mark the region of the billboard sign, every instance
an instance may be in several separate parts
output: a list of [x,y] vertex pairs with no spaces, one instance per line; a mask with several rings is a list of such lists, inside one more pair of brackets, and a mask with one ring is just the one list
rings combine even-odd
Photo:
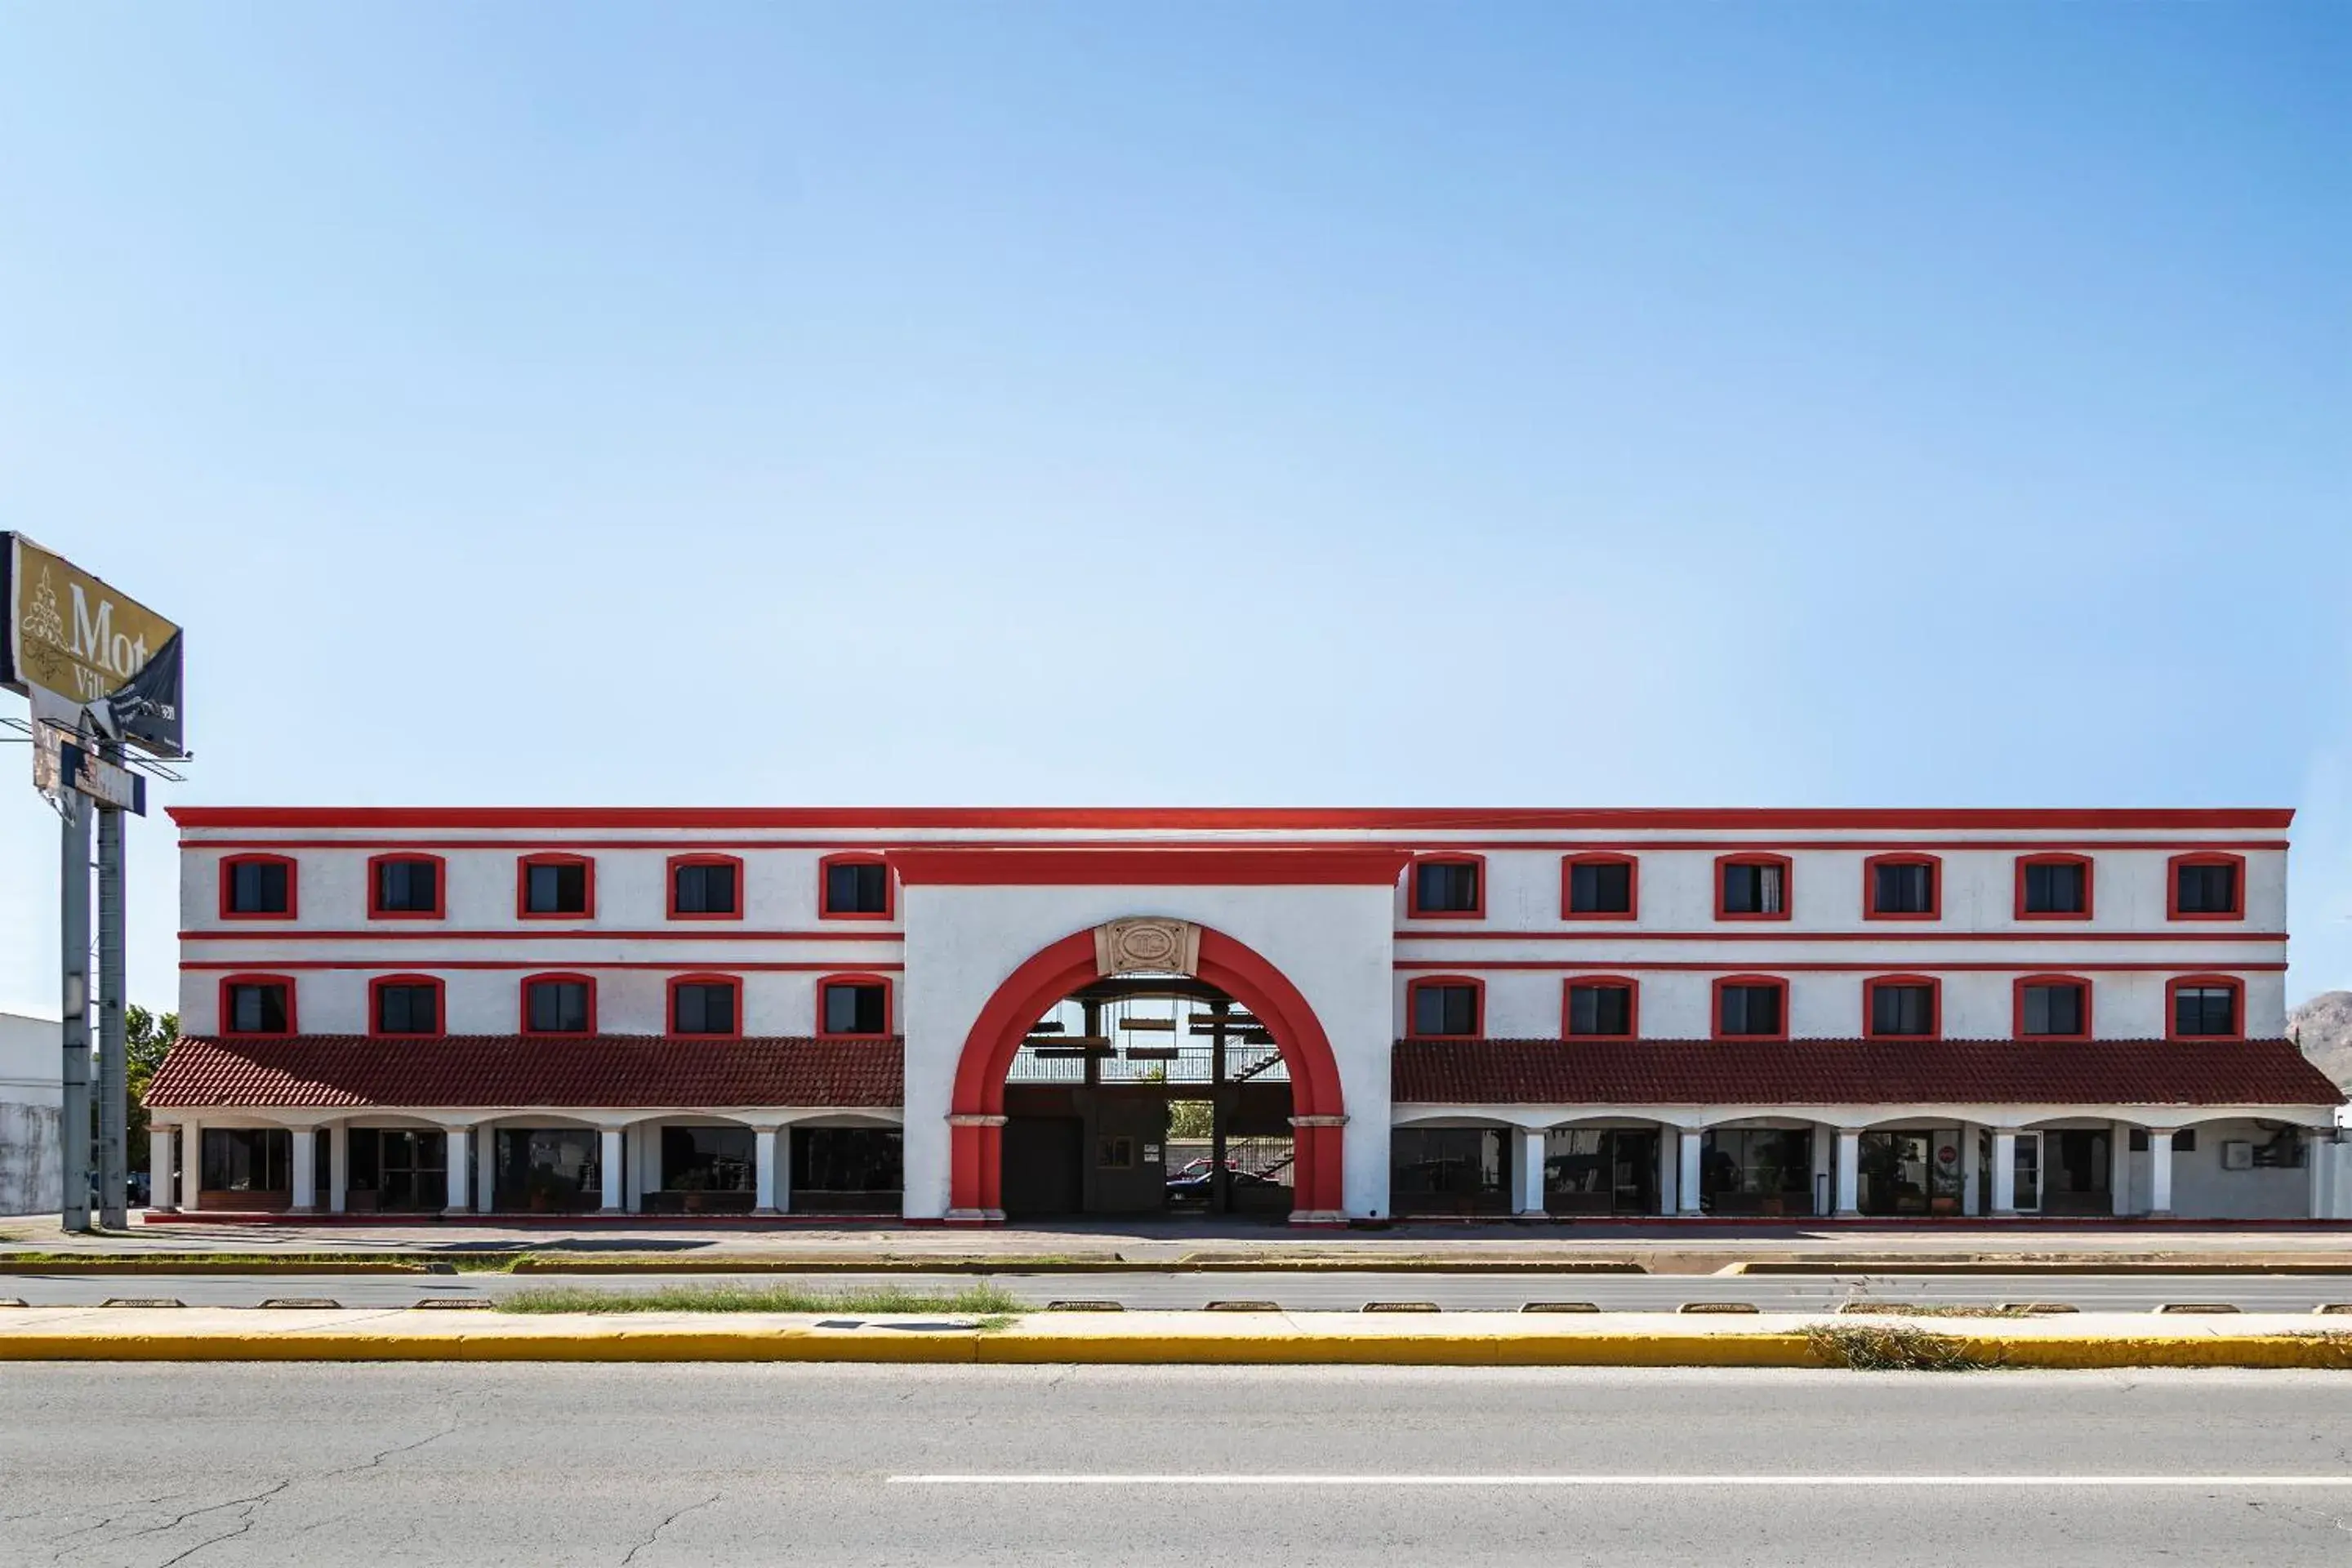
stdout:
[[16,533],[0,533],[0,608],[5,608],[5,626],[0,629],[0,684],[32,698],[37,717],[94,710],[128,742],[158,756],[184,756],[182,629],[99,579]]

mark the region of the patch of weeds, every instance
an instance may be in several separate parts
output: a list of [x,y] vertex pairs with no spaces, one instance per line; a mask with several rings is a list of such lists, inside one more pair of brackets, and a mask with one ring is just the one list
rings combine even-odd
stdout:
[[680,1283],[643,1290],[617,1290],[572,1285],[534,1286],[500,1298],[497,1304],[499,1310],[522,1313],[746,1312],[849,1315],[950,1314],[1003,1320],[992,1326],[1001,1328],[1023,1309],[1017,1300],[998,1285],[980,1283],[946,1292],[885,1286],[834,1289],[814,1289],[799,1284]]
[[2032,1315],[2023,1305],[1967,1304],[1940,1304],[1854,1300],[1842,1303],[1838,1310],[1841,1313],[1931,1318],[2017,1319]]
[[1909,1371],[1959,1372],[1984,1370],[1992,1363],[1976,1358],[1960,1340],[1902,1325],[1828,1324],[1809,1326],[1803,1331],[1811,1348],[1825,1363],[1859,1371]]

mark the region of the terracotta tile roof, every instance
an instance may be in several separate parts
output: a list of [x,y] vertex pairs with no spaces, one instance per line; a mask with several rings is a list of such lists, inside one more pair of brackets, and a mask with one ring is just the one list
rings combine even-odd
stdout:
[[768,1107],[900,1106],[903,1102],[903,1049],[899,1039],[842,1041],[784,1037],[693,1040],[610,1035],[558,1040],[510,1035],[394,1039],[345,1036],[304,1036],[263,1039],[187,1037],[174,1044],[151,1086],[147,1104],[170,1108],[518,1107]]
[[1396,1102],[1434,1104],[1517,1103],[1631,1105],[1956,1103],[2330,1106],[2345,1102],[2343,1093],[2288,1041],[2105,1040],[2087,1042],[1801,1040],[1786,1042],[1577,1039],[1399,1040],[1392,1050],[1391,1097]]

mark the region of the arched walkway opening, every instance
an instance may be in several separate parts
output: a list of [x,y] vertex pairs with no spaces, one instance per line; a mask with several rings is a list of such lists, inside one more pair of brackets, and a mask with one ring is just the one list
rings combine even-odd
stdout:
[[1339,1217],[1345,1114],[1337,1063],[1318,1019],[1293,984],[1249,946],[1213,930],[1174,921],[1138,919],[1071,934],[1032,957],[1002,984],[974,1022],[960,1058],[951,1107],[951,1218],[981,1219],[1080,1214],[1258,1213],[1318,1222]]

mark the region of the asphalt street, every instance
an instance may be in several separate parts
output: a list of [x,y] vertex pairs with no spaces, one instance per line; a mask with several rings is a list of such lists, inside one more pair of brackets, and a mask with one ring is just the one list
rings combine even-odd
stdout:
[[1446,1310],[1517,1310],[1529,1302],[1589,1301],[1604,1310],[1671,1311],[1685,1302],[1741,1300],[1765,1310],[1835,1310],[1841,1303],[1861,1300],[1962,1304],[2043,1301],[2070,1303],[2084,1310],[2149,1310],[2168,1302],[2225,1302],[2248,1310],[2309,1311],[2323,1304],[2352,1302],[2352,1276],[2029,1275],[1650,1276],[1588,1273],[1228,1272],[1155,1273],[707,1275],[545,1275],[446,1274],[399,1276],[267,1274],[227,1276],[0,1274],[0,1295],[37,1306],[96,1305],[111,1297],[170,1297],[191,1306],[255,1306],[270,1298],[329,1298],[351,1308],[404,1306],[432,1298],[484,1299],[552,1282],[622,1291],[677,1283],[791,1281],[823,1289],[880,1284],[950,1290],[985,1279],[1032,1306],[1066,1300],[1111,1300],[1134,1310],[1191,1310],[1216,1300],[1270,1300],[1288,1310],[1360,1310],[1369,1302],[1429,1301]]
[[2352,1398],[2341,1373],[1872,1374],[1843,1373],[712,1365],[215,1365],[25,1363],[0,1378],[0,1562],[164,1568],[174,1564],[663,1563],[1982,1563],[2341,1564],[2352,1552]]

